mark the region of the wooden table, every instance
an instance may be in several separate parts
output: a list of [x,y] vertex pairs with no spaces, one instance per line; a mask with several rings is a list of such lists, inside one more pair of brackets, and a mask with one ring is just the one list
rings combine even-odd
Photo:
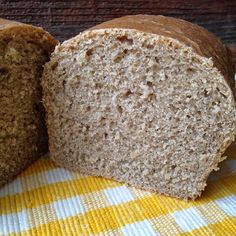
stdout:
[[0,17],[41,26],[47,30],[61,41],[65,40],[94,25],[113,18],[131,14],[160,14],[185,19],[203,26],[223,40],[223,42],[229,46],[234,56],[236,63],[236,0],[158,0],[154,1],[148,0],[106,0],[102,1],[98,0],[60,1],[56,0],[42,1],[33,1],[29,0],[23,1],[0,1]]

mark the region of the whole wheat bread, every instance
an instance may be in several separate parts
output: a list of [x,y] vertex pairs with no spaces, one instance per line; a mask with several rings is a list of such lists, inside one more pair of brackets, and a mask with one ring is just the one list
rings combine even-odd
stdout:
[[222,154],[233,140],[236,131],[235,88],[231,56],[228,50],[215,36],[199,26],[182,20],[160,16],[137,15],[123,17],[109,21],[88,30],[57,47],[50,62],[46,64],[42,81],[44,91],[43,100],[47,113],[47,124],[49,136],[49,145],[52,158],[60,165],[76,171],[98,176],[102,176],[126,183],[130,185],[184,199],[195,199],[205,188],[207,179],[212,170],[217,170],[219,162],[223,160]]
[[57,42],[55,39],[42,29],[21,23],[0,19],[0,186],[10,180],[30,163],[38,157],[47,151],[47,135],[46,128],[44,124],[44,110],[42,104],[42,94],[40,82],[44,64],[49,60],[49,55],[54,49]]

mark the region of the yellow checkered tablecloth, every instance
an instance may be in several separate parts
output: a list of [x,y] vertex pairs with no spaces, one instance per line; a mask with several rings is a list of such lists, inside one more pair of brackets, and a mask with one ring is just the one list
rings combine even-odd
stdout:
[[210,176],[207,188],[202,197],[195,201],[187,202],[132,188],[116,182],[102,178],[88,176],[77,173],[70,172],[62,168],[57,167],[48,157],[41,158],[9,184],[0,189],[0,235],[47,235],[112,235],[136,236],[173,235],[236,235],[236,144],[233,144],[226,154],[230,157],[221,164],[221,170]]

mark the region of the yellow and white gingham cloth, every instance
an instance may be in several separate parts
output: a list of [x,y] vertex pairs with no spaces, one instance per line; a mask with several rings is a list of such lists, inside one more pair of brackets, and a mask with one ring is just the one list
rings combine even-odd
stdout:
[[88,176],[71,172],[57,166],[47,157],[42,158],[26,170],[12,182],[0,189],[0,235],[37,235],[41,236],[74,235],[99,235],[138,236],[171,235],[220,235],[225,236],[236,235],[236,143],[227,152],[229,158],[221,164],[221,170],[211,175],[207,189],[197,201],[188,202],[128,187],[123,184],[102,178]]

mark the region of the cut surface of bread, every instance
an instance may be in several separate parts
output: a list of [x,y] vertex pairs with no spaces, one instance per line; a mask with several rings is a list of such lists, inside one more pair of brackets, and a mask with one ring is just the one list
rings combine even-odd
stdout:
[[51,36],[40,28],[6,20],[0,19],[0,186],[4,184],[10,180],[30,163],[47,151],[47,134],[44,122],[44,110],[42,104],[42,91],[40,83],[44,64],[49,60],[49,56],[58,42]]
[[110,178],[140,188],[184,199],[195,199],[204,190],[208,176],[212,171],[218,169],[218,163],[223,160],[222,154],[228,146],[234,139],[235,131],[235,87],[233,78],[231,58],[225,46],[206,30],[185,21],[159,16],[136,15],[124,17],[107,22],[88,30],[57,47],[50,62],[46,64],[42,81],[44,92],[43,100],[47,114],[47,123],[51,156],[59,165],[88,174]]

